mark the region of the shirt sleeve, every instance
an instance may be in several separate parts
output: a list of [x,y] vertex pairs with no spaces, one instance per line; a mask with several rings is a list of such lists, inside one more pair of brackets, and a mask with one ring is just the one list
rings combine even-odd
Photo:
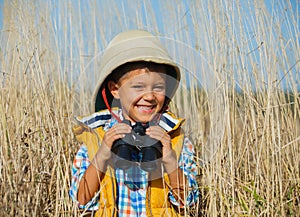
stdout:
[[85,205],[80,205],[77,199],[77,195],[79,184],[80,181],[83,175],[89,166],[90,164],[90,160],[89,162],[87,147],[83,144],[78,151],[74,159],[71,172],[72,177],[70,189],[69,194],[73,201],[77,204],[79,208],[92,211],[93,210],[98,210],[99,192]]
[[[185,201],[186,202],[185,206],[190,206],[195,205],[199,197],[199,192],[198,185],[196,180],[197,172],[197,167],[196,163],[194,159],[194,147],[190,140],[186,137],[185,137],[183,145],[183,147],[179,160],[179,167],[184,173],[187,178],[188,185],[189,189],[188,195]],[[169,196],[171,203],[179,207],[181,206],[180,204],[175,198],[171,191],[170,190],[169,195]]]

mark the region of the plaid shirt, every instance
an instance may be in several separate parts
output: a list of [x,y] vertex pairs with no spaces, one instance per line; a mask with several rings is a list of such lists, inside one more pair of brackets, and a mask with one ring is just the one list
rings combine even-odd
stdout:
[[[138,167],[133,166],[126,170],[116,169],[115,174],[117,185],[117,194],[118,216],[146,216],[146,194],[148,182],[148,173]],[[80,180],[91,163],[88,155],[87,146],[82,145],[76,155],[72,167],[72,179],[70,193],[71,198],[78,204],[80,208],[88,210],[98,210],[99,192],[85,205],[79,205],[77,198],[77,193]],[[179,166],[187,177],[189,187],[190,191],[186,200],[186,206],[194,205],[199,196],[196,180],[197,170],[194,158],[194,149],[192,144],[189,139],[185,137],[182,150],[179,161]],[[92,128],[96,128],[102,125],[105,131],[112,127],[117,121],[107,113],[96,114],[96,113],[91,116],[82,119],[79,121],[86,124]],[[166,121],[160,122],[159,125],[168,131],[176,124],[176,120],[169,117],[162,117],[169,119]],[[180,206],[179,202],[174,197],[170,191],[169,194],[169,201],[176,206]],[[117,111],[122,119],[121,110]]]

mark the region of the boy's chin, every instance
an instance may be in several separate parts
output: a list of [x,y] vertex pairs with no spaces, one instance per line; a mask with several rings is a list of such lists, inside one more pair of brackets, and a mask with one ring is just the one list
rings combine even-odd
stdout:
[[135,118],[135,120],[133,121],[138,122],[145,123],[150,122],[153,118],[154,117],[150,117],[148,118]]
[[149,115],[139,116],[139,117],[137,116],[133,118],[130,118],[135,122],[137,122],[146,123],[156,119],[158,116],[158,115],[156,112],[155,114]]

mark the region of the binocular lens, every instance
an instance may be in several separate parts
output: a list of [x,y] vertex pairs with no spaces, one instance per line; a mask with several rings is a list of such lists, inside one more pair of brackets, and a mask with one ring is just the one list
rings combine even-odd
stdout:
[[130,166],[131,158],[131,149],[127,147],[129,146],[127,145],[120,145],[116,154],[117,156],[117,160],[116,158],[115,165],[116,167],[124,170],[128,169],[131,165]]
[[157,166],[157,163],[155,162],[142,162],[141,165],[141,169],[142,169],[147,172],[151,172],[155,170],[156,170]]
[[144,147],[142,150],[142,159],[141,168],[146,171],[149,172],[156,170],[157,166],[157,161],[159,153],[155,148],[149,147]]
[[122,169],[122,170],[126,170],[130,168],[130,166],[131,166],[129,161],[121,159],[117,159],[119,160],[116,160],[115,165],[116,167]]

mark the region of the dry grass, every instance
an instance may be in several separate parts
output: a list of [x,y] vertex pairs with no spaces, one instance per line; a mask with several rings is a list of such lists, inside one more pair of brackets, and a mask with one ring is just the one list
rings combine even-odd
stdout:
[[[179,113],[187,118],[186,131],[196,146],[200,188],[202,199],[196,208],[189,211],[195,215],[220,216],[299,216],[300,198],[300,119],[299,71],[299,11],[292,11],[289,1],[277,1],[277,13],[270,13],[262,2],[254,2],[249,9],[257,16],[252,16],[240,5],[227,1],[217,0],[209,3],[192,2],[188,5],[178,1],[162,1],[159,12],[155,12],[150,2],[120,5],[112,1],[90,2],[83,5],[76,1],[48,1],[6,1],[2,7],[4,23],[0,39],[0,59],[1,63],[0,80],[0,197],[0,216],[79,216],[78,211],[68,197],[72,159],[78,147],[71,132],[74,115],[88,114],[92,82],[97,75],[94,65],[85,70],[88,62],[102,50],[113,35],[122,30],[143,27],[153,32],[160,31],[165,37],[174,38],[179,42],[169,41],[178,47],[172,54],[180,65],[186,69],[183,81],[172,106]],[[124,17],[124,11],[135,16]],[[290,91],[282,91],[283,83]],[[158,13],[165,15],[157,18]]]

